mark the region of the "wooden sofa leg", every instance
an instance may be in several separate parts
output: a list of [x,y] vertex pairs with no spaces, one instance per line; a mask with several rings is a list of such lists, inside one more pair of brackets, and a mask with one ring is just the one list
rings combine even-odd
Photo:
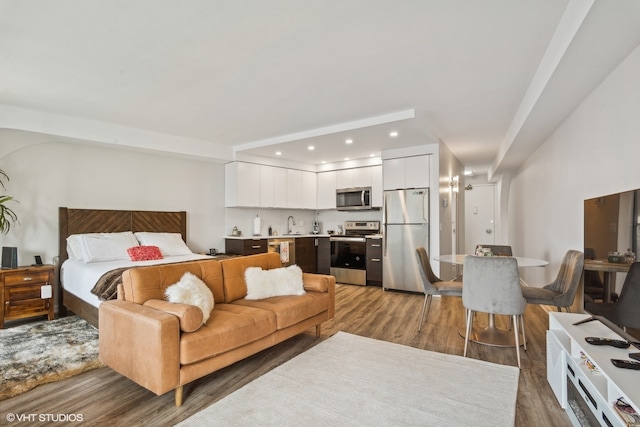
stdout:
[[179,385],[175,390],[175,406],[178,407],[182,405],[183,397],[183,385]]
[[319,325],[316,325],[316,338],[320,338],[321,334],[321,324],[317,324]]

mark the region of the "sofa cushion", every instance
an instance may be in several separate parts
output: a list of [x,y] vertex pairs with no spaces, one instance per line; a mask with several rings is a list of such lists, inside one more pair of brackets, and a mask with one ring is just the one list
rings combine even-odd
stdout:
[[249,267],[259,267],[264,270],[283,267],[278,253],[272,253],[260,254],[247,256],[237,257],[221,260],[220,263],[222,268],[224,292],[224,302],[229,303],[245,297],[247,293],[247,289],[244,276],[245,270]]
[[296,265],[291,265],[287,267],[264,270],[259,267],[248,267],[245,271],[245,280],[247,288],[247,294],[245,299],[251,300],[255,300],[284,295],[303,295],[305,292],[302,278],[303,274],[301,268]]
[[274,313],[276,318],[276,326],[278,330],[286,328],[316,315],[329,309],[330,301],[330,297],[328,293],[321,293],[310,292],[299,296],[280,296],[259,300],[249,300],[243,299],[234,301],[231,305],[235,305],[249,307],[253,307]]
[[185,272],[189,272],[200,278],[212,292],[215,302],[224,301],[224,291],[222,281],[222,271],[219,261],[212,259],[204,260],[136,267],[125,271],[122,276],[124,295],[125,300],[141,304],[150,299],[165,299],[164,295],[166,288],[178,282]]
[[180,358],[181,364],[188,364],[216,356],[272,334],[276,329],[276,317],[273,312],[252,307],[230,304],[216,304],[207,323],[196,331],[182,334],[180,340]]

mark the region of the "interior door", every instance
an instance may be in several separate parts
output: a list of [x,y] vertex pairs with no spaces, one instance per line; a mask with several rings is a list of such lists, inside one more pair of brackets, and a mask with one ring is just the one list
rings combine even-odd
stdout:
[[492,184],[480,184],[473,185],[471,189],[465,189],[465,253],[470,254],[475,253],[475,249],[478,244],[495,244],[495,186]]

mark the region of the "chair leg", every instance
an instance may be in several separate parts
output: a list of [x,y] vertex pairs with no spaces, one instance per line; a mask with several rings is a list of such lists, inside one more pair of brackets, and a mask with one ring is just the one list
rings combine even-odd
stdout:
[[525,324],[524,315],[522,315],[518,317],[520,317],[520,321],[522,330],[523,340],[523,347],[526,352],[527,349],[526,345],[526,341]]
[[466,327],[465,340],[463,356],[466,358],[469,339],[471,333],[472,325],[472,321],[474,313],[472,310],[468,309],[466,311]]
[[517,315],[512,315],[513,321],[513,327],[515,339],[515,342],[517,357],[518,368],[520,369],[521,368],[521,364],[519,346],[519,329],[518,324]]
[[420,318],[418,331],[420,332],[425,321],[428,315],[428,310],[429,312],[432,296],[431,294],[425,294],[425,298],[424,300]]

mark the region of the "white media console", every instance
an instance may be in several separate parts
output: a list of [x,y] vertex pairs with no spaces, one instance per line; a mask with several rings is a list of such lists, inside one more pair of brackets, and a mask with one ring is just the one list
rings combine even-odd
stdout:
[[598,320],[573,326],[574,322],[591,317],[587,314],[549,312],[549,329],[547,333],[547,379],[561,406],[565,409],[574,426],[619,426],[623,427],[627,425],[614,409],[614,403],[621,397],[640,414],[640,371],[614,367],[610,360],[614,359],[633,360],[628,357],[628,353],[640,351],[632,346],[626,349],[605,346],[590,345],[584,338],[590,336],[617,339],[623,338]]

